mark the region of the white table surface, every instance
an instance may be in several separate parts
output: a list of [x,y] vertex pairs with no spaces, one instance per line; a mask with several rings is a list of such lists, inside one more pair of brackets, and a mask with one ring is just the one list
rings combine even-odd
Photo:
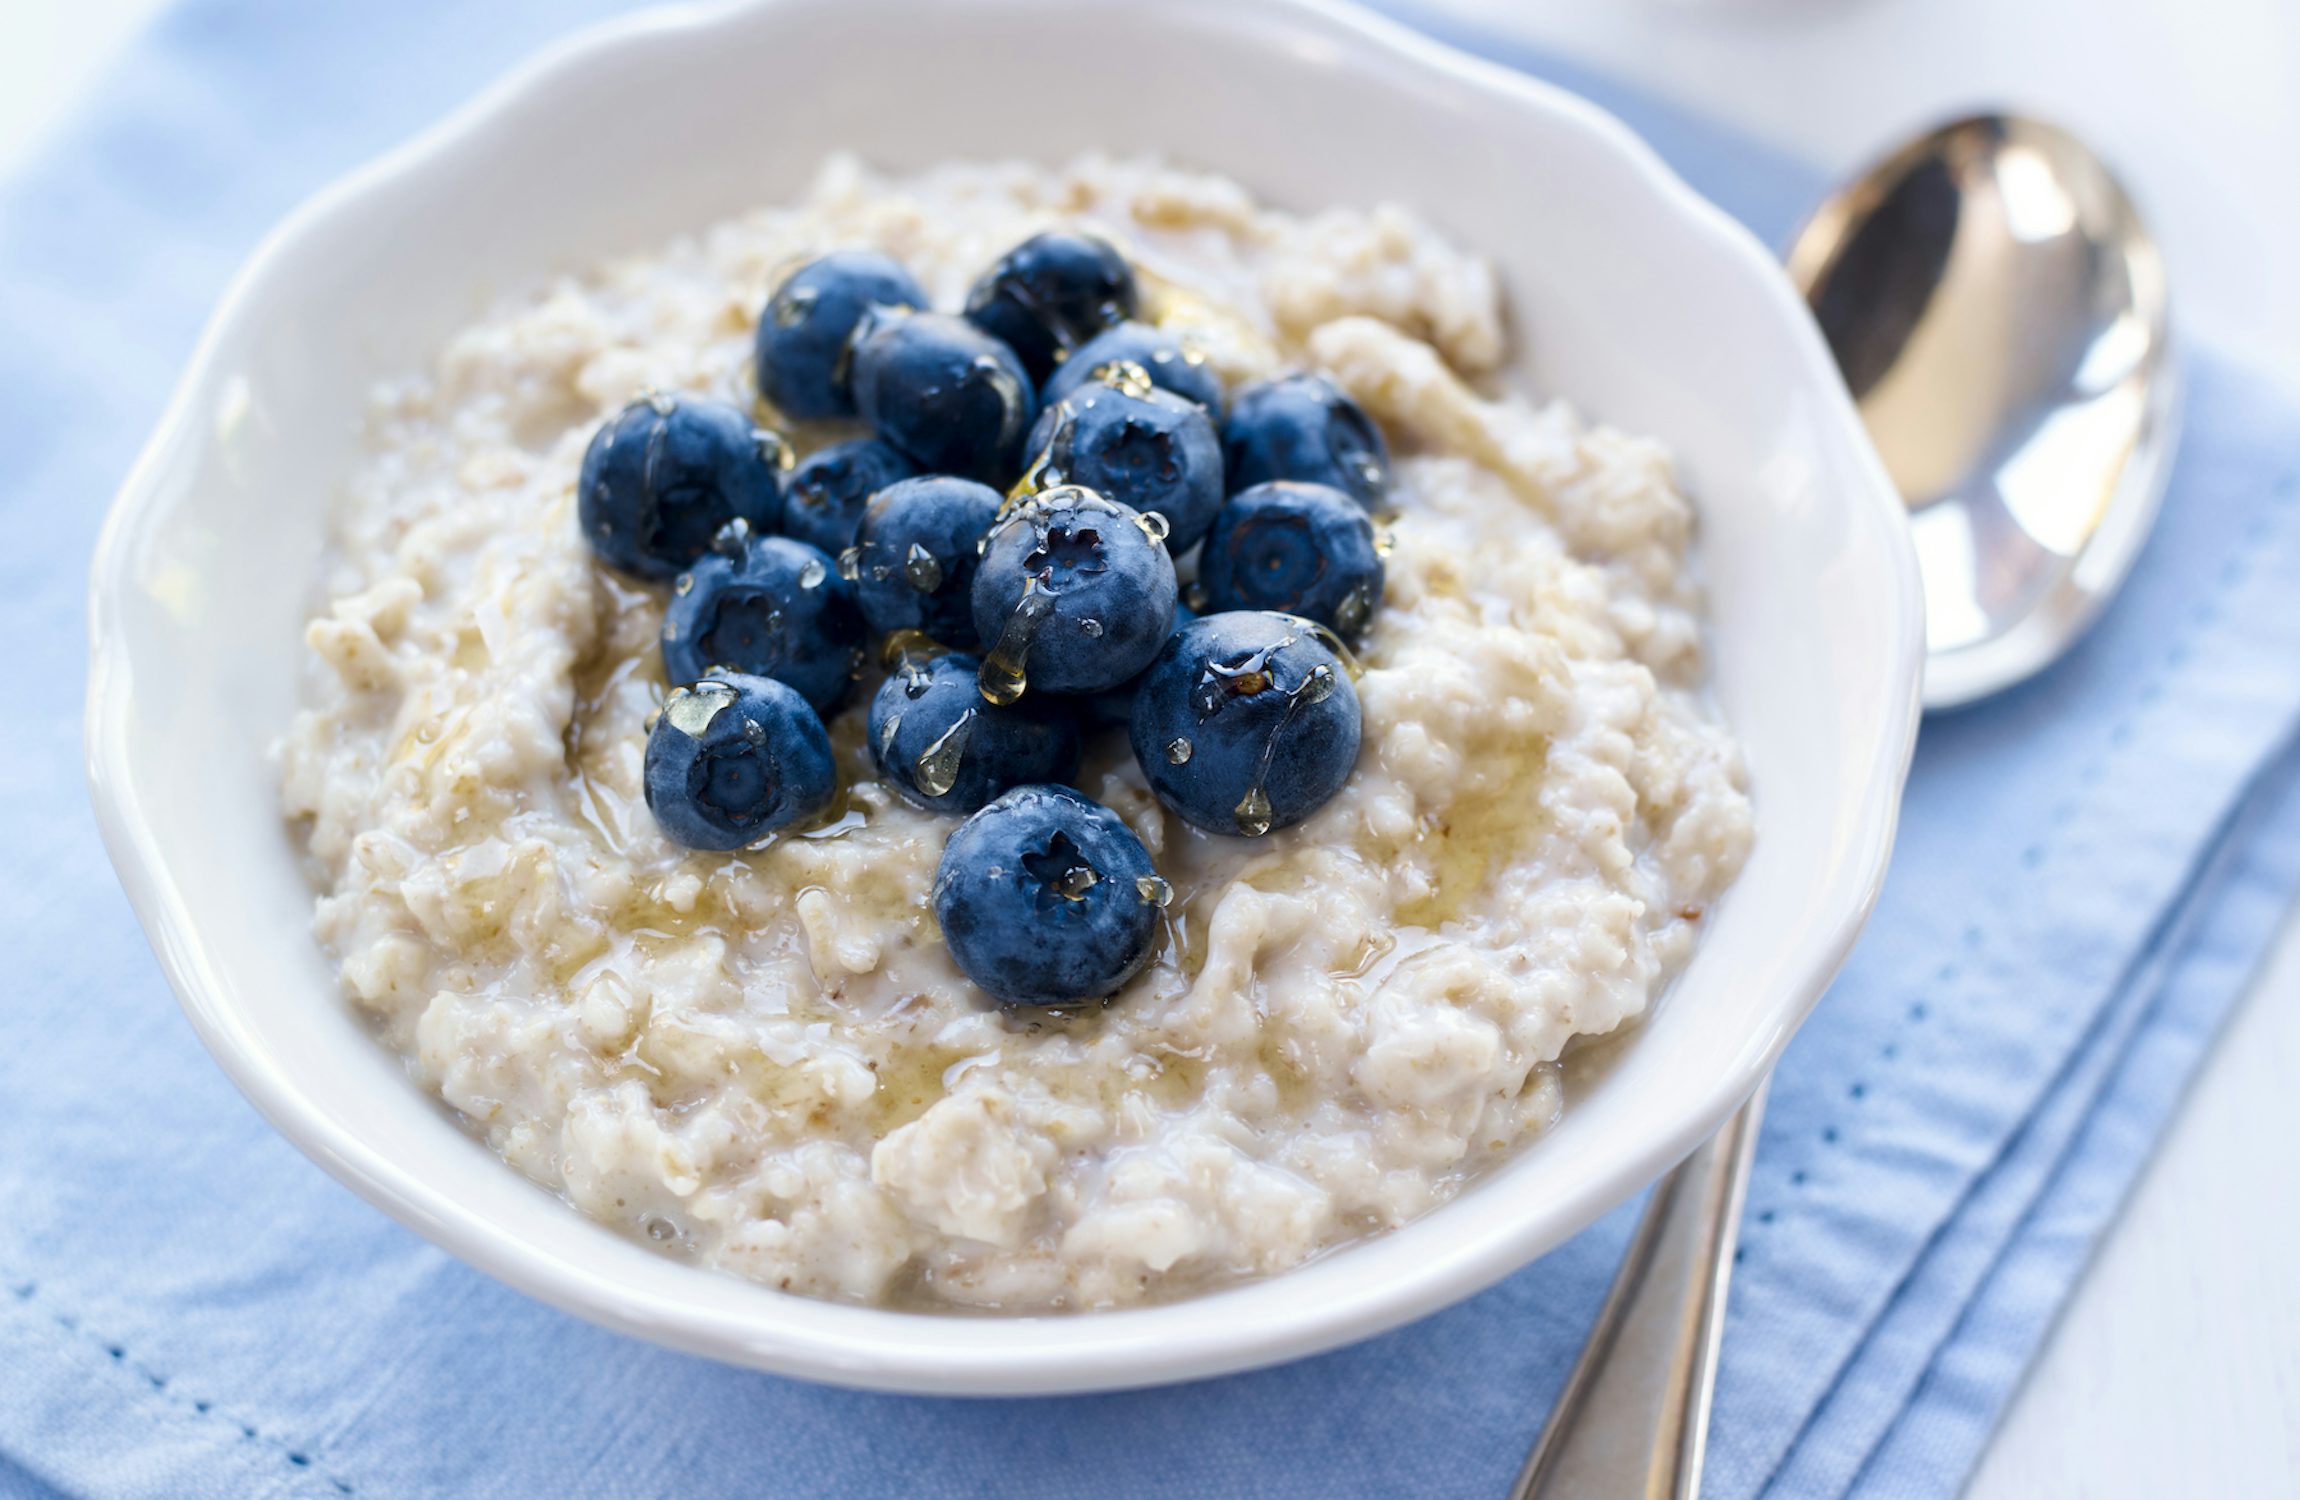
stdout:
[[[2118,165],[2164,241],[2182,326],[2300,388],[2300,7],[2289,0],[1512,0],[1423,0],[1497,34],[1512,35],[1699,107],[1835,170],[1850,170],[1895,137],[1960,108],[2003,102],[2047,113],[2080,131]],[[1976,1500],[2200,1496],[2242,1499],[2300,1494],[2300,1180],[2289,1163],[2300,1107],[2300,922],[2295,922],[2224,1037],[2009,1413],[1968,1492]],[[8,0],[0,9],[0,174],[33,147],[161,0]]]

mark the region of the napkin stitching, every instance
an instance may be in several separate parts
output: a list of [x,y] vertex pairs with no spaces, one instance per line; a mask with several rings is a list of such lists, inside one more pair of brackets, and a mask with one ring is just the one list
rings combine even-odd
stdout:
[[[2082,1098],[2082,1108],[2038,1179],[2037,1190],[2015,1216],[2010,1230],[1988,1254],[1962,1305],[1924,1348],[1894,1413],[1872,1435],[1838,1494],[1849,1495],[1860,1489],[1914,1408],[1921,1389],[1945,1377],[1941,1363],[1970,1332],[1988,1290],[2029,1237],[2084,1146],[2086,1134],[2100,1124],[2101,1111],[2146,1043],[2146,1035],[2175,1003],[2182,955],[2209,941],[2209,908],[2223,897],[2254,851],[2247,845],[2262,821],[2261,805],[2275,801],[2279,784],[2292,781],[2295,737],[2288,733],[2264,765],[2254,771],[2207,838],[2205,853],[2185,879],[2113,991],[2103,1015],[2052,1081],[2054,1092],[2085,1067],[2083,1051],[2103,1029],[2118,1026],[2114,1013],[2124,992],[2145,985],[2135,1013],[2123,1019],[2121,1039],[2111,1029],[2111,1054]],[[2167,1111],[2178,1111],[2196,1081],[2192,1073],[2175,1091]],[[1794,1454],[1822,1412],[1818,1403],[1800,1428],[1789,1453]],[[2137,1184],[2137,1174],[2115,1191],[2115,1204],[2122,1205]],[[2024,1136],[2037,1127],[2034,1115],[2016,1133]],[[1828,1398],[1833,1398],[1849,1367],[1832,1384]],[[1773,1477],[1788,1467],[1786,1454]],[[2079,1267],[2091,1263],[2089,1249]]]
[[[2111,997],[2087,1026],[2046,1083],[2043,1097],[2050,1099],[2083,1075],[2088,1047],[2120,1025],[2117,1013],[2126,995],[2139,995],[2133,1015],[2122,1019],[2123,1040],[2111,1042],[2112,1056],[2084,1095],[2078,1123],[2043,1162],[2037,1193],[2014,1217],[2015,1230],[1985,1256],[1964,1310],[1926,1342],[1917,1361],[1917,1373],[1896,1403],[1905,1413],[1914,1391],[1966,1324],[1974,1300],[2012,1253],[2021,1227],[2031,1223],[2050,1189],[2079,1149],[2083,1132],[2149,1021],[2166,1007],[2173,964],[2164,960],[2194,942],[2212,896],[2240,857],[2238,829],[2246,824],[2263,786],[2281,766],[2282,751],[2264,768],[2251,776],[2205,838],[2203,855],[2189,868],[2108,992]],[[1972,1200],[2036,1132],[2042,1107],[2019,1122],[1932,1231],[1888,1291],[1872,1328],[1891,1314],[1913,1281],[1923,1274],[1945,1238],[1956,1229]],[[1839,1365],[1753,1493],[1768,1496],[1801,1455],[1807,1438],[1825,1418],[1861,1362],[1859,1349]],[[1891,1435],[1890,1421],[1870,1439],[1839,1494],[1849,1493]]]
[[169,1409],[188,1420],[207,1419],[233,1427],[242,1441],[275,1450],[293,1467],[310,1472],[344,1496],[356,1493],[351,1483],[316,1466],[309,1453],[255,1427],[207,1399],[191,1397],[175,1387],[170,1378],[130,1354],[123,1343],[112,1341],[85,1325],[77,1315],[54,1306],[36,1280],[11,1278],[4,1285],[14,1306],[27,1316],[46,1315],[55,1325],[76,1336],[76,1341],[102,1350],[111,1363],[134,1376]]
[[[2075,789],[2047,815],[2051,831],[2024,849],[2019,857],[2024,868],[2035,870],[2045,863],[2087,790],[2098,782],[2111,758],[2134,741],[2134,724],[2162,700],[2165,681],[2191,658],[2194,635],[2214,623],[2221,613],[2218,591],[2193,609],[2130,709],[2116,720],[2076,778]],[[2238,586],[2250,571],[2262,545],[2289,513],[2289,504],[2300,485],[2300,476],[2288,471],[2274,483],[2271,509],[2255,520],[2235,545],[2218,578],[2221,591]],[[1805,1187],[1813,1161],[1809,1144],[1786,1180],[1793,1189]],[[1991,935],[1975,924],[1963,934],[1965,947],[1977,955]],[[1954,959],[1939,968],[1932,981],[1937,987],[1954,983],[1963,970]],[[1919,996],[1904,1015],[1904,1025],[1923,1023],[1929,1013]],[[1857,1077],[1847,1087],[1847,1097],[1856,1104],[1867,1098],[1868,1082]],[[1777,1220],[1780,1203],[1766,1205],[1755,1217],[1759,1227],[1769,1227]],[[1898,1040],[1887,1040],[1880,1050],[1880,1058],[1887,1063],[1898,1061]],[[1834,1146],[1841,1136],[1833,1123],[1820,1134],[1824,1144]],[[1735,1253],[1736,1264],[1746,1260],[1747,1234]]]
[[[2300,471],[2286,469],[2272,484],[2269,508],[2244,531],[2218,573],[2215,592],[2189,612],[2129,710],[2118,717],[2076,778],[2076,789],[2047,815],[2050,832],[2023,850],[2019,859],[2031,871],[2045,863],[2087,789],[2096,783],[2116,754],[2134,741],[2134,726],[2162,701],[2165,681],[2192,657],[2195,636],[2222,616],[2221,599],[2249,575],[2267,542],[2292,513],[2291,501],[2300,490]],[[1932,1248],[2029,1126],[2024,1119],[2002,1140],[1986,1162],[1978,1166],[1894,1282],[1867,1325],[1872,1329],[1923,1265]],[[1771,1460],[1756,1488],[1761,1493],[1778,1477],[1851,1371],[1859,1344],[1841,1360],[1788,1441]],[[2153,925],[2116,985],[2121,989],[2165,938],[2163,921]],[[2247,801],[2258,776],[2248,780],[2213,835],[2216,842]],[[2169,899],[2175,918],[2201,873],[2192,869]],[[1803,1189],[1812,1160],[1810,1144],[1787,1179],[1792,1188]],[[1976,924],[1962,935],[1967,949],[1978,953],[1991,935]],[[1936,971],[1935,984],[1950,984],[1962,971],[1954,959]],[[1928,1014],[1920,998],[1905,1013],[1903,1025],[1921,1024]],[[1857,1103],[1869,1093],[1866,1078],[1855,1078],[1848,1087],[1848,1097]],[[1759,1227],[1774,1224],[1782,1204],[1774,1204],[1755,1215]],[[1819,1133],[1824,1145],[1836,1146],[1842,1133],[1833,1122]],[[1897,1044],[1887,1040],[1879,1054],[1889,1062],[1898,1056]],[[1752,1230],[1735,1249],[1735,1264],[1744,1262]],[[2074,1058],[2074,1051],[2055,1073],[2056,1080]]]

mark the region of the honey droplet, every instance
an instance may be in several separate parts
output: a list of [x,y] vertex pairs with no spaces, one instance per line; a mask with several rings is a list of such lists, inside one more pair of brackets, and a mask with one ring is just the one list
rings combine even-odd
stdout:
[[965,749],[976,719],[976,710],[970,707],[947,729],[922,751],[914,767],[915,780],[919,790],[929,796],[946,796],[955,786]]
[[1365,668],[1353,650],[1332,630],[1318,622],[1291,616],[1315,641],[1336,658],[1353,682],[1363,677]]
[[1164,514],[1154,511],[1140,513],[1136,518],[1136,523],[1150,540],[1155,543],[1163,543],[1171,533],[1171,526]]
[[1234,814],[1240,833],[1248,837],[1259,837],[1269,832],[1272,820],[1272,809],[1263,787],[1258,784],[1250,788],[1234,809]]
[[803,589],[814,589],[819,587],[825,582],[827,575],[827,568],[820,559],[811,558],[803,564],[798,576],[799,586]]
[[1043,849],[1023,853],[1019,862],[1021,874],[1057,898],[1070,901],[1082,901],[1103,877],[1066,833],[1057,830]]
[[1055,597],[1032,578],[1026,582],[1024,592],[991,651],[985,657],[978,674],[980,691],[989,702],[1003,707],[1019,700],[1027,689],[1026,659],[1034,639],[1056,607]]
[[1149,399],[1156,387],[1148,371],[1140,362],[1129,360],[1115,360],[1096,366],[1089,371],[1088,379],[1139,400]]
[[913,542],[908,549],[903,566],[904,578],[915,591],[927,594],[933,593],[941,587],[944,577],[944,570],[938,558],[921,543]]
[[1191,758],[1195,748],[1187,737],[1177,737],[1168,742],[1165,748],[1165,755],[1169,763],[1176,765],[1186,764]]
[[714,553],[738,562],[743,560],[752,536],[752,529],[747,519],[738,516],[728,520],[713,536],[709,546]]
[[797,326],[809,313],[818,299],[818,294],[813,288],[799,287],[787,289],[773,299],[772,310],[775,323],[780,327],[787,328]]
[[1099,619],[1088,618],[1080,620],[1079,624],[1081,631],[1090,638],[1100,638],[1104,633],[1104,625]]
[[946,653],[947,649],[923,631],[907,628],[891,632],[882,643],[879,655],[880,664],[890,671],[907,670],[923,673],[928,663],[935,657]]
[[860,576],[860,560],[861,550],[859,546],[851,545],[841,551],[838,557],[839,572],[843,579],[850,582],[858,581]]
[[700,737],[720,712],[732,706],[739,696],[735,688],[724,683],[706,680],[692,686],[673,689],[666,699],[662,712],[674,728],[691,737]]
[[1006,509],[1021,503],[1039,492],[1057,477],[1051,473],[1049,453],[1042,451],[1029,460],[1021,474],[1009,488],[1002,502],[1002,516]]
[[762,461],[780,472],[794,468],[795,456],[792,447],[777,431],[763,427],[754,427],[752,437],[755,450]]
[[1173,898],[1174,892],[1170,882],[1154,874],[1137,878],[1136,886],[1138,893],[1145,903],[1161,908],[1166,907]]

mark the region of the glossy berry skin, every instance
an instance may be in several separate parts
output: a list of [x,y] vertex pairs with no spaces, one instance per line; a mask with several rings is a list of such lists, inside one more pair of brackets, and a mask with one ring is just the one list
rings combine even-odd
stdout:
[[980,560],[980,543],[997,518],[1002,499],[998,492],[971,480],[938,474],[901,481],[879,492],[870,503],[857,530],[852,558],[842,558],[842,569],[852,576],[863,618],[874,633],[916,630],[950,646],[965,647],[975,644],[971,591]]
[[794,688],[820,713],[828,713],[845,694],[865,633],[851,583],[840,577],[834,561],[818,549],[784,537],[731,538],[680,579],[666,612],[661,636],[666,677],[674,684],[692,682],[720,669],[776,679]]
[[948,652],[925,662],[907,660],[883,682],[869,707],[868,739],[881,776],[909,802],[932,811],[966,816],[1017,784],[1065,782],[1077,773],[1080,754],[1080,727],[1060,699],[1034,698],[1007,708],[984,701],[977,682],[978,657]]
[[1014,349],[1036,384],[1044,381],[1065,357],[1108,327],[1134,317],[1140,299],[1133,272],[1117,249],[1096,236],[1059,229],[1039,234],[1017,245],[977,279],[964,307],[967,319]]
[[1095,693],[1122,684],[1141,670],[1159,650],[1173,617],[1178,591],[1172,561],[1150,521],[1131,509],[1082,488],[1060,487],[1031,495],[1010,508],[989,534],[971,595],[975,628],[986,649],[984,680],[986,694],[1019,693],[1027,688],[1067,694]]
[[1140,366],[1152,384],[1199,406],[1219,423],[1226,403],[1221,379],[1196,344],[1184,335],[1137,321],[1126,321],[1105,329],[1070,354],[1045,381],[1041,390],[1041,408],[1055,404],[1099,371],[1123,362]]
[[645,579],[669,580],[706,552],[719,530],[737,518],[759,531],[776,529],[782,521],[784,472],[790,465],[790,450],[778,434],[756,427],[746,415],[725,403],[689,396],[651,393],[631,402],[598,430],[585,451],[578,484],[578,521],[590,545],[608,564]]
[[849,381],[850,342],[862,318],[874,307],[926,308],[927,295],[908,271],[890,257],[873,250],[849,249],[830,252],[800,268],[778,285],[761,314],[755,338],[755,371],[760,394],[778,410],[793,418],[818,419],[854,415],[855,407]]
[[1317,627],[1297,618],[1262,611],[1207,614],[1175,634],[1147,673],[1132,710],[1129,738],[1151,789],[1164,804],[1196,827],[1220,834],[1256,836],[1297,823],[1323,805],[1345,783],[1357,759],[1362,715],[1355,688],[1338,656],[1316,637]]
[[873,316],[859,332],[852,359],[853,389],[858,412],[880,438],[902,451],[923,471],[956,474],[1003,486],[1018,472],[1021,444],[1036,414],[1035,386],[1010,348],[963,319],[929,313]]
[[1297,481],[1270,481],[1238,492],[1217,513],[1200,564],[1200,579],[1210,611],[1272,610],[1310,618],[1350,641],[1361,635],[1381,594],[1385,572],[1371,518],[1350,496],[1329,486]]
[[[1123,726],[1130,724],[1133,703],[1148,669],[1114,688],[1077,700],[1082,725],[1089,730]],[[1169,636],[1199,617],[1186,603],[1177,602],[1168,632]]]
[[831,444],[801,459],[791,471],[787,484],[783,533],[835,556],[852,544],[864,509],[875,492],[918,473],[915,465],[897,449],[872,437]]
[[1167,548],[1178,556],[1205,534],[1224,497],[1222,443],[1212,421],[1199,406],[1138,379],[1138,372],[1122,365],[1113,381],[1088,380],[1041,414],[1025,446],[1026,470],[1035,485],[1080,485],[1167,522]]
[[1391,465],[1388,447],[1381,431],[1360,406],[1329,379],[1316,374],[1297,374],[1246,386],[1235,393],[1224,433],[1228,484],[1233,492],[1272,480],[1295,480],[1326,484],[1348,493],[1369,511],[1380,510],[1389,493]]
[[794,689],[773,679],[727,673],[672,690],[650,732],[644,760],[644,796],[660,828],[672,841],[697,850],[730,850],[750,846],[777,829],[811,818],[828,806],[838,785],[832,748],[821,718]]
[[1066,787],[1027,784],[1008,791],[962,823],[947,840],[932,895],[945,943],[961,970],[981,989],[1007,1005],[1049,1005],[1098,999],[1113,994],[1144,967],[1150,956],[1160,907],[1151,894],[1154,869],[1145,847],[1115,814]]

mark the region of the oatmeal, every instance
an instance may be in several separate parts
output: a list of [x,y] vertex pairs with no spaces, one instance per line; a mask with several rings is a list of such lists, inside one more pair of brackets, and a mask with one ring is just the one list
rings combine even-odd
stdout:
[[[312,646],[310,704],[282,743],[284,795],[320,891],[315,926],[361,1016],[511,1164],[593,1216],[726,1271],[816,1297],[1012,1311],[1114,1307],[1274,1272],[1431,1210],[1554,1121],[1566,1044],[1642,1016],[1690,950],[1753,836],[1737,747],[1706,706],[1691,517],[1663,447],[1494,390],[1506,332],[1491,271],[1398,209],[1276,213],[1220,177],[1091,157],[1064,170],[962,165],[894,181],[834,160],[796,206],[760,211],[502,305],[450,342],[430,372],[377,393],[370,459],[352,481]],[[875,668],[828,723],[843,789],[830,815],[730,855],[670,843],[644,804],[642,756],[667,688],[657,641],[670,591],[602,568],[577,525],[576,476],[592,431],[643,386],[751,404],[751,331],[772,283],[795,259],[843,245],[886,250],[946,309],[1007,245],[1057,223],[1087,227],[1124,249],[1143,281],[1146,318],[1188,331],[1231,384],[1304,367],[1327,374],[1377,418],[1397,450],[1384,591],[1357,654],[1362,747],[1346,783],[1306,821],[1255,840],[1198,832],[1155,799],[1120,730],[1092,737],[1076,786],[1125,820],[1170,888],[1150,962],[1110,1003],[1050,1011],[992,1005],[952,964],[929,900],[951,820],[910,805],[876,778],[862,723]],[[786,426],[801,452],[853,433],[849,426]]]

